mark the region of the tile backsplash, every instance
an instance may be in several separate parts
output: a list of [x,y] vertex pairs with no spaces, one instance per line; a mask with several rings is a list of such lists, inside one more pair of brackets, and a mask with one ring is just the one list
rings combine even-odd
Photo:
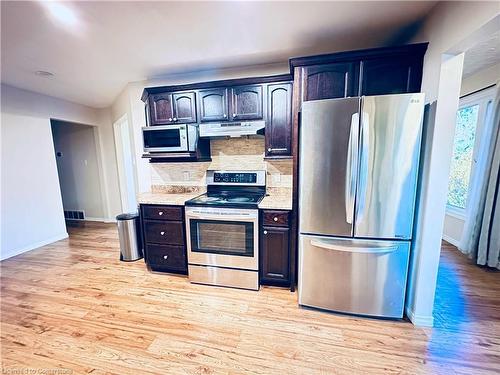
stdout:
[[152,190],[165,191],[166,187],[173,186],[204,187],[206,183],[206,171],[211,169],[226,170],[267,170],[266,183],[269,188],[292,188],[292,159],[274,160],[264,160],[264,153],[265,147],[264,138],[250,138],[222,139],[211,140],[211,148],[212,162],[166,163],[151,163],[152,173]]

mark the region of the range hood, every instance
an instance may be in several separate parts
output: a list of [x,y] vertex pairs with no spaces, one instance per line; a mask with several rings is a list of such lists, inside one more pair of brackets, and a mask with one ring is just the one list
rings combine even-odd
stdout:
[[216,123],[203,123],[199,125],[199,137],[228,137],[235,138],[243,136],[256,135],[264,135],[265,121],[248,121],[246,122],[238,122]]

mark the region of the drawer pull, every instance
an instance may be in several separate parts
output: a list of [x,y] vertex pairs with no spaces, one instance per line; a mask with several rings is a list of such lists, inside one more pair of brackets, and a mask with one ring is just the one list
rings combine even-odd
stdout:
[[168,117],[168,121],[172,121],[172,120],[171,116],[169,119]]
[[276,223],[278,221],[278,217],[274,217],[273,219]]
[[266,231],[265,229],[263,233],[266,235],[267,235],[268,231],[267,233],[267,229]]
[[168,258],[168,255],[164,255],[163,258],[165,260],[169,259]]
[[177,121],[178,120],[175,116],[173,119],[173,121]]
[[162,231],[159,233],[163,236],[165,233],[166,232]]
[[160,211],[159,210],[158,215],[162,216],[160,215],[163,215],[163,211]]

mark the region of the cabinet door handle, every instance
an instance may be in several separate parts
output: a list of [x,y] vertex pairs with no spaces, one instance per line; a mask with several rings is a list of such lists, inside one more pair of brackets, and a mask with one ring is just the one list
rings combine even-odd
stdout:
[[158,215],[162,216],[160,215],[163,215],[163,211],[160,211],[159,210]]
[[174,117],[173,120],[174,122],[178,120],[178,119]]
[[278,221],[278,217],[274,217],[273,219],[276,223]]
[[238,115],[235,113],[234,112],[232,116],[235,117]]
[[264,230],[263,234],[267,235],[268,232],[266,231],[268,230]]
[[172,121],[172,120],[171,116],[169,119],[168,117],[168,121]]
[[227,118],[227,114],[224,113],[223,116],[225,118]]
[[163,236],[165,233],[166,232],[162,231],[159,233]]
[[286,151],[289,149],[285,148],[268,148],[268,152],[275,151]]
[[168,255],[164,255],[163,258],[165,260],[169,259],[168,258]]

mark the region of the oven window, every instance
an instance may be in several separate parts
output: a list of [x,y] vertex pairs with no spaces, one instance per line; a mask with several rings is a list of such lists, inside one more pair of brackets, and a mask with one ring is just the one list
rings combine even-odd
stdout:
[[227,255],[232,255],[254,257],[254,232],[253,223],[228,221],[210,220],[204,220],[190,219],[191,245],[191,251],[206,253],[213,253]]
[[144,146],[147,148],[177,147],[180,147],[180,131],[177,127],[173,129],[157,130],[151,130],[143,131],[144,142]]

